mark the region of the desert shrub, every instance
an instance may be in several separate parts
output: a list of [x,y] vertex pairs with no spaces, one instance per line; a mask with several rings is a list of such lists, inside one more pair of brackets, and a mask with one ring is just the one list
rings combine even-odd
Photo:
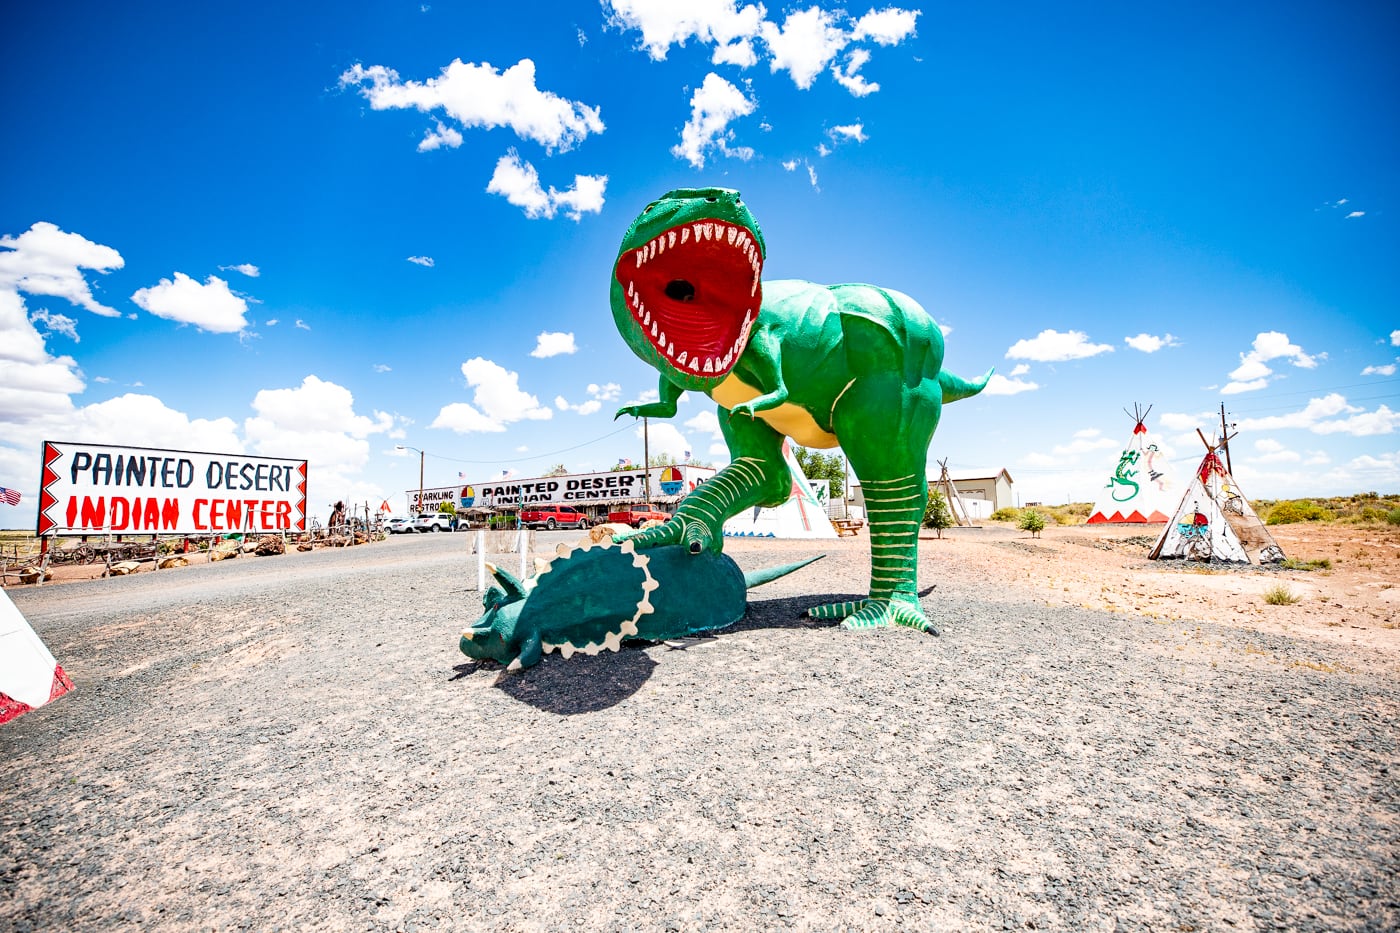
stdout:
[[1400,508],[1397,508],[1386,513],[1385,520],[1388,524],[1395,525],[1400,525]]
[[1269,510],[1266,524],[1273,525],[1323,521],[1333,517],[1330,512],[1315,503],[1305,500],[1286,500],[1278,503]]
[[1308,571],[1330,569],[1332,565],[1329,558],[1306,560],[1301,560],[1293,558],[1287,558],[1278,564],[1281,569]]
[[953,517],[942,492],[933,489],[929,494],[922,522],[923,526],[936,529],[940,538],[943,529],[953,526]]
[[1046,524],[1045,519],[1039,512],[1033,509],[1027,509],[1021,515],[1017,526],[1022,530],[1030,531],[1033,537],[1038,537],[1045,527]]
[[1013,507],[1004,507],[993,512],[990,518],[995,521],[1004,521],[1013,522],[1018,520],[1021,514],[1021,510]]
[[1386,520],[1386,514],[1383,510],[1369,506],[1361,508],[1358,518],[1361,523],[1378,523]]
[[1276,585],[1265,591],[1263,598],[1268,605],[1290,605],[1299,602],[1301,598],[1293,593],[1288,587],[1281,585]]

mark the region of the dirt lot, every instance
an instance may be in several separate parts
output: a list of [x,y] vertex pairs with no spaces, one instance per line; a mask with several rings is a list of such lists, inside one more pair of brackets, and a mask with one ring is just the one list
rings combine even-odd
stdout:
[[[924,606],[942,636],[888,630],[854,633],[800,617],[802,607],[864,590],[868,541],[731,541],[725,548],[747,570],[826,552],[826,561],[752,592],[748,617],[718,637],[543,663],[518,675],[461,657],[455,634],[479,614],[464,535],[413,536],[357,548],[236,561],[8,591],[75,680],[77,691],[0,729],[0,929],[655,930],[1393,930],[1400,926],[1400,741],[1400,631],[1392,620],[1400,577],[1400,535],[1387,528],[1281,526],[1277,538],[1291,558],[1332,561],[1327,571],[1226,570],[1150,562],[1138,529],[1049,528],[1039,540],[1005,527],[955,531],[920,545]],[[1269,606],[1262,593],[1283,584],[1301,601]]]

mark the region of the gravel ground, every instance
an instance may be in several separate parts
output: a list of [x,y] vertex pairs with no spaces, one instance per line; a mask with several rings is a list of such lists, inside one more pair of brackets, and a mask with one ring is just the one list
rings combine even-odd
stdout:
[[798,616],[819,598],[864,591],[867,542],[731,542],[726,548],[746,570],[826,551],[826,561],[753,592],[750,613],[736,628],[678,649],[659,644],[565,661],[556,654],[521,675],[466,660],[455,647],[460,628],[480,614],[463,536],[425,534],[347,550],[238,561],[10,593],[76,683],[76,692],[0,728],[0,929],[657,930],[1393,930],[1400,927],[1400,790],[1396,783],[1400,683],[1393,666],[1357,657],[1358,647],[1203,622],[1046,605],[1034,585],[1006,586],[1005,563],[1024,559],[1012,542],[924,544],[925,610],[940,623],[941,638],[904,630],[852,633]]

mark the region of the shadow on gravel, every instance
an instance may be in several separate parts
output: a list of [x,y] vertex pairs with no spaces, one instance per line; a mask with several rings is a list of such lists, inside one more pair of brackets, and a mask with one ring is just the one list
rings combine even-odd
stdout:
[[[546,656],[538,665],[517,673],[507,672],[498,665],[488,665],[501,671],[493,686],[515,699],[541,710],[562,715],[573,715],[600,711],[611,707],[633,695],[649,678],[658,663],[636,646],[625,646],[621,652],[605,651],[596,656],[576,655],[568,661],[557,655]],[[459,664],[458,669],[473,667]],[[475,668],[487,670],[487,664]]]

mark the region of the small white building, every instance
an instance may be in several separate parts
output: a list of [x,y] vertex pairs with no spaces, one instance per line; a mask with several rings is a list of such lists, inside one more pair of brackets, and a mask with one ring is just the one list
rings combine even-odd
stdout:
[[954,488],[962,499],[980,499],[989,502],[993,512],[1003,508],[1015,508],[1016,504],[1012,478],[1007,470],[1003,468],[991,475],[950,475]]

